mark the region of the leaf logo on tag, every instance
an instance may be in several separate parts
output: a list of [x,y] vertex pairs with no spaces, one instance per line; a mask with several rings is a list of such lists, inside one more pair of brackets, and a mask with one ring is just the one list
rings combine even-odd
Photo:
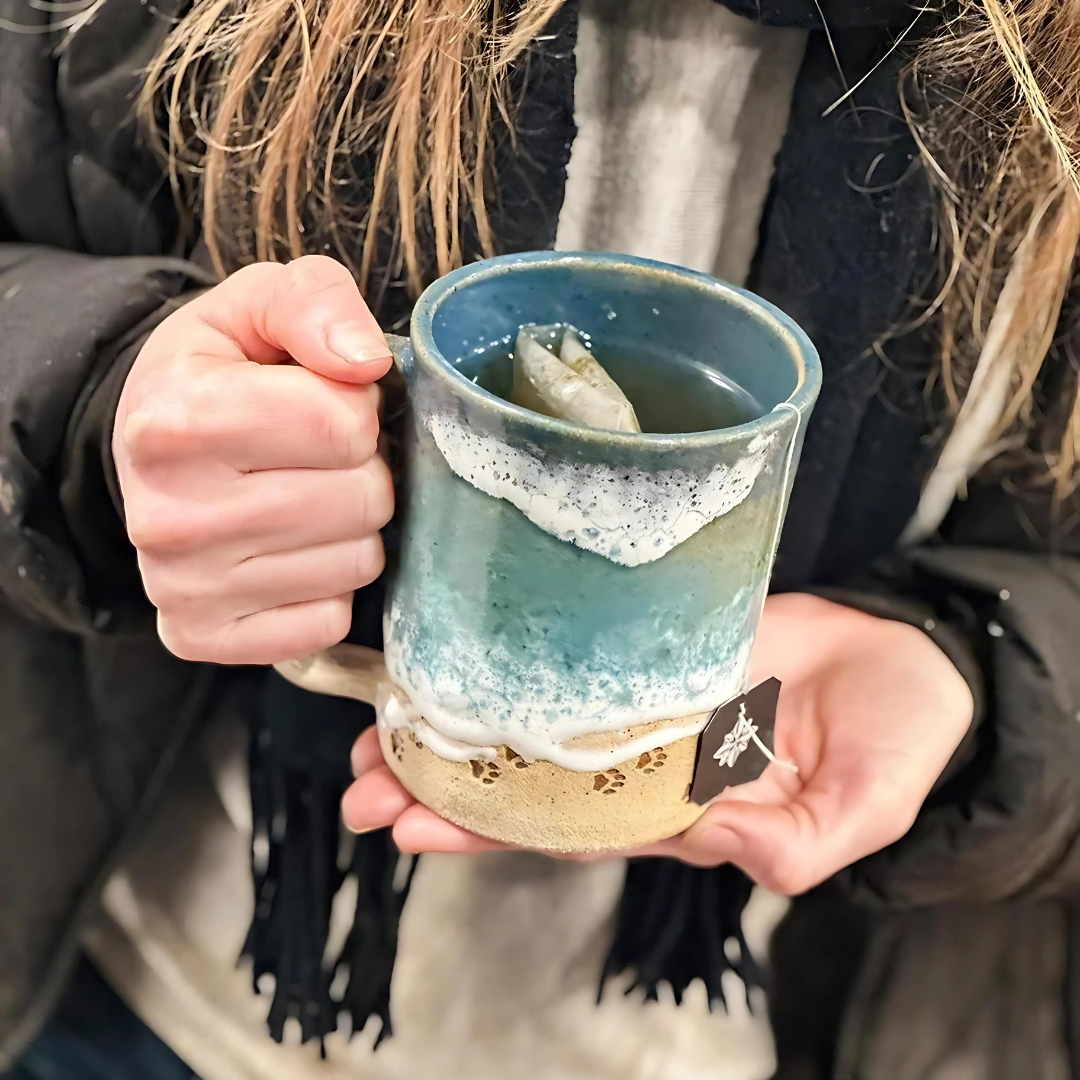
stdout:
[[775,758],[773,742],[777,703],[781,685],[778,679],[772,678],[718,708],[701,734],[690,798],[700,805],[708,802],[727,788],[757,780],[771,761],[797,772],[796,765]]
[[758,742],[757,735],[758,728],[746,714],[746,702],[742,701],[739,706],[739,716],[735,727],[725,736],[720,748],[713,755],[720,765],[734,766],[740,754],[747,749],[752,738]]

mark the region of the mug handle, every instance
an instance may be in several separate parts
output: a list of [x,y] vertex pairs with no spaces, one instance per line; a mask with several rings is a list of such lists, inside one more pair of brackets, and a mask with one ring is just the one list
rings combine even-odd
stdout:
[[380,704],[392,686],[382,652],[363,646],[343,643],[303,658],[280,662],[274,665],[274,669],[289,682],[311,692],[353,699],[375,705]]
[[392,377],[392,373],[395,371],[400,375],[404,374],[402,354],[405,347],[409,342],[409,338],[396,335],[385,335],[393,360],[393,370],[385,378]]
[[[290,682],[311,692],[353,699],[376,705],[392,685],[381,652],[367,647],[343,643],[306,657],[277,663],[273,668]],[[403,374],[402,352],[409,338],[387,334],[387,340],[395,365],[384,379],[399,385]]]

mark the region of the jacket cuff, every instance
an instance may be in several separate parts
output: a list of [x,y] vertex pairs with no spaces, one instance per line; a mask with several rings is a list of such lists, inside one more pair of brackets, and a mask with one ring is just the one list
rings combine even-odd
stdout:
[[878,906],[904,907],[951,902],[984,903],[1019,896],[1075,896],[1080,890],[1080,671],[1074,659],[1080,634],[1080,559],[992,548],[927,545],[894,553],[848,590],[820,590],[818,594],[918,626],[935,639],[969,681],[979,703],[979,719],[904,838],[846,869],[838,879],[855,899]]

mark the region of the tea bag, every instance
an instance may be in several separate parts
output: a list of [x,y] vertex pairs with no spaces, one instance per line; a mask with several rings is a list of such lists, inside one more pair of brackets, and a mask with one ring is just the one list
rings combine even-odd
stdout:
[[[516,404],[542,414],[600,429],[634,432],[641,430],[632,406],[616,383],[585,347],[572,327],[557,326],[526,326],[519,331],[514,354],[514,379],[511,400]],[[544,340],[556,342],[561,334],[558,355],[544,346]]]

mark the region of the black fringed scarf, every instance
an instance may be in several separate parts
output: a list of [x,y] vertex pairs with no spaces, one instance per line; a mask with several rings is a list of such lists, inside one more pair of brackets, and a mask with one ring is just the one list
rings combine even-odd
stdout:
[[[390,983],[397,947],[397,927],[411,879],[411,869],[400,888],[394,886],[400,858],[387,829],[355,837],[352,844],[343,843],[338,805],[351,778],[348,773],[349,750],[356,737],[373,719],[370,708],[344,699],[319,697],[298,689],[275,674],[268,677],[261,712],[251,743],[250,770],[254,828],[253,867],[256,907],[243,952],[252,959],[255,986],[266,973],[274,976],[274,996],[267,1022],[271,1036],[281,1043],[287,1018],[298,1019],[304,1043],[337,1029],[340,1012],[349,1012],[355,1032],[374,1014],[383,1022],[377,1042],[391,1033],[389,1006]],[[350,874],[356,878],[358,895],[352,928],[339,956],[325,956],[333,898]],[[331,994],[341,977],[347,978],[342,995]]]
[[727,1009],[721,976],[732,969],[745,986],[749,1007],[751,988],[766,989],[766,973],[750,951],[742,930],[741,917],[752,891],[752,882],[738,869],[729,865],[704,870],[670,859],[631,859],[617,915],[615,936],[602,972],[598,1003],[608,979],[630,970],[635,977],[625,993],[644,987],[646,1000],[658,1000],[657,986],[664,981],[671,986],[677,1005],[691,982],[699,977],[705,985],[710,1009],[717,1000]]
[[[256,910],[242,953],[252,959],[255,987],[265,974],[274,976],[274,995],[267,1023],[272,1037],[281,1043],[288,1018],[299,1021],[303,1040],[320,1039],[338,1027],[340,1013],[348,1013],[355,1033],[374,1015],[382,1021],[376,1044],[391,1034],[389,1002],[400,915],[411,883],[415,859],[400,881],[401,858],[386,829],[355,837],[342,833],[339,802],[352,779],[349,768],[351,744],[375,720],[372,707],[355,701],[314,694],[295,687],[272,671],[268,673],[253,721],[250,748],[250,781],[254,828],[252,862]],[[356,594],[351,641],[381,648],[380,623],[384,592],[381,583]],[[357,899],[352,928],[338,956],[325,955],[334,897],[349,875],[357,880]],[[332,992],[344,981],[343,993]]]

